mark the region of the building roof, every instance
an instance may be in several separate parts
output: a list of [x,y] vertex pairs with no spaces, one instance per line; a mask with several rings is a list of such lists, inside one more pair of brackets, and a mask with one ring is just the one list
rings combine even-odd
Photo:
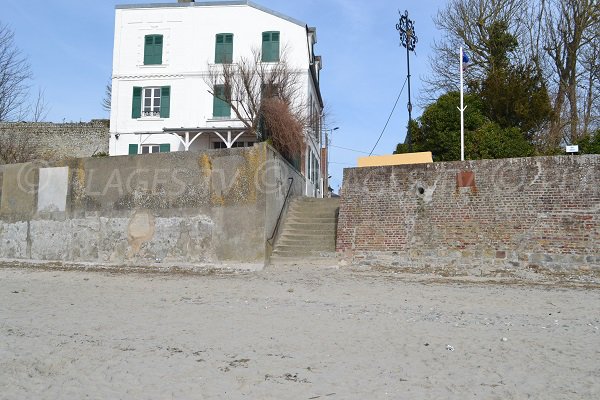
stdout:
[[227,0],[223,1],[212,1],[194,2],[172,3],[159,3],[137,4],[132,4],[116,5],[115,9],[129,9],[152,8],[166,8],[189,7],[203,7],[226,6],[235,6],[246,5],[283,19],[293,23],[302,27],[306,27],[308,25],[303,22],[263,6],[257,4],[248,0]]

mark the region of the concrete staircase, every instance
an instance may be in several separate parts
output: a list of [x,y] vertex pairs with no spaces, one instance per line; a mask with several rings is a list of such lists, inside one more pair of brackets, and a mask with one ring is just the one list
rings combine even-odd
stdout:
[[335,248],[337,221],[339,206],[339,199],[335,198],[318,199],[314,198],[296,198],[291,204],[283,225],[282,233],[276,243],[271,258],[271,264],[309,264],[317,262],[335,264]]

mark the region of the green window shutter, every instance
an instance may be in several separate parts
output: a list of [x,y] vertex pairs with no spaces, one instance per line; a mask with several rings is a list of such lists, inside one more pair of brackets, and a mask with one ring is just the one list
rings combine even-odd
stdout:
[[166,86],[161,88],[161,92],[160,113],[160,117],[163,118],[169,118],[170,116],[170,86]]
[[231,63],[233,59],[233,34],[223,33],[225,34],[217,34],[215,42],[215,63]]
[[142,101],[141,98],[142,92],[142,88],[140,87],[133,87],[132,108],[132,119],[136,119],[141,117],[141,105]]
[[144,41],[144,65],[158,65],[162,64],[162,55],[163,39],[163,35],[146,35]]
[[138,145],[136,144],[129,144],[129,148],[128,153],[130,155],[137,155],[138,153]]
[[276,31],[273,32],[263,32],[262,37],[262,56],[261,60],[264,62],[279,62],[279,51],[280,33]]
[[230,117],[231,113],[230,105],[224,100],[225,96],[225,89],[224,85],[216,85],[214,90],[215,94],[213,98],[213,117]]
[[151,61],[153,56],[152,54],[154,49],[153,46],[153,39],[152,35],[147,35],[145,36],[144,45],[144,64],[146,65],[151,64]]
[[170,152],[170,144],[168,143],[164,144],[160,144],[159,147],[159,152],[162,153],[166,153]]

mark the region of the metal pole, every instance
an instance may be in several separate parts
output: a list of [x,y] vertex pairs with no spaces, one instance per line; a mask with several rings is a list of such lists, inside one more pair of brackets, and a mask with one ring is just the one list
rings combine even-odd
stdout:
[[461,46],[460,51],[460,98],[461,106],[460,104],[461,118],[461,161],[464,161],[464,94],[463,71],[463,49]]
[[[408,129],[407,133],[408,141],[409,152],[412,152],[412,143],[411,128],[412,114],[411,91],[411,87],[410,76],[411,78],[410,69],[410,61],[409,54],[410,50],[408,45],[407,48],[407,67],[408,75],[407,73],[408,85],[408,105],[407,105],[409,116]],[[410,40],[411,30],[407,34],[409,40]]]
[[412,152],[412,134],[411,130],[412,114],[411,91],[410,76],[411,78],[410,69],[410,56],[409,58],[410,51],[414,51],[418,39],[415,33],[414,26],[414,22],[408,18],[408,12],[406,9],[403,15],[399,11],[400,17],[399,22],[396,26],[396,30],[399,32],[401,45],[405,47],[407,51],[407,65],[408,97],[408,103],[407,105],[409,116],[407,135],[405,141],[408,144],[409,152]]

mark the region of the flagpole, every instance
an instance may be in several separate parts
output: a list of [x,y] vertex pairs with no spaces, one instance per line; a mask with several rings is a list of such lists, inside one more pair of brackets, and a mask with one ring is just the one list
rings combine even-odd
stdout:
[[463,97],[464,95],[463,72],[463,49],[464,48],[460,47],[460,106],[459,111],[460,109],[461,123],[461,161],[464,161],[465,158],[464,153],[464,111],[466,107],[464,107],[464,101]]

